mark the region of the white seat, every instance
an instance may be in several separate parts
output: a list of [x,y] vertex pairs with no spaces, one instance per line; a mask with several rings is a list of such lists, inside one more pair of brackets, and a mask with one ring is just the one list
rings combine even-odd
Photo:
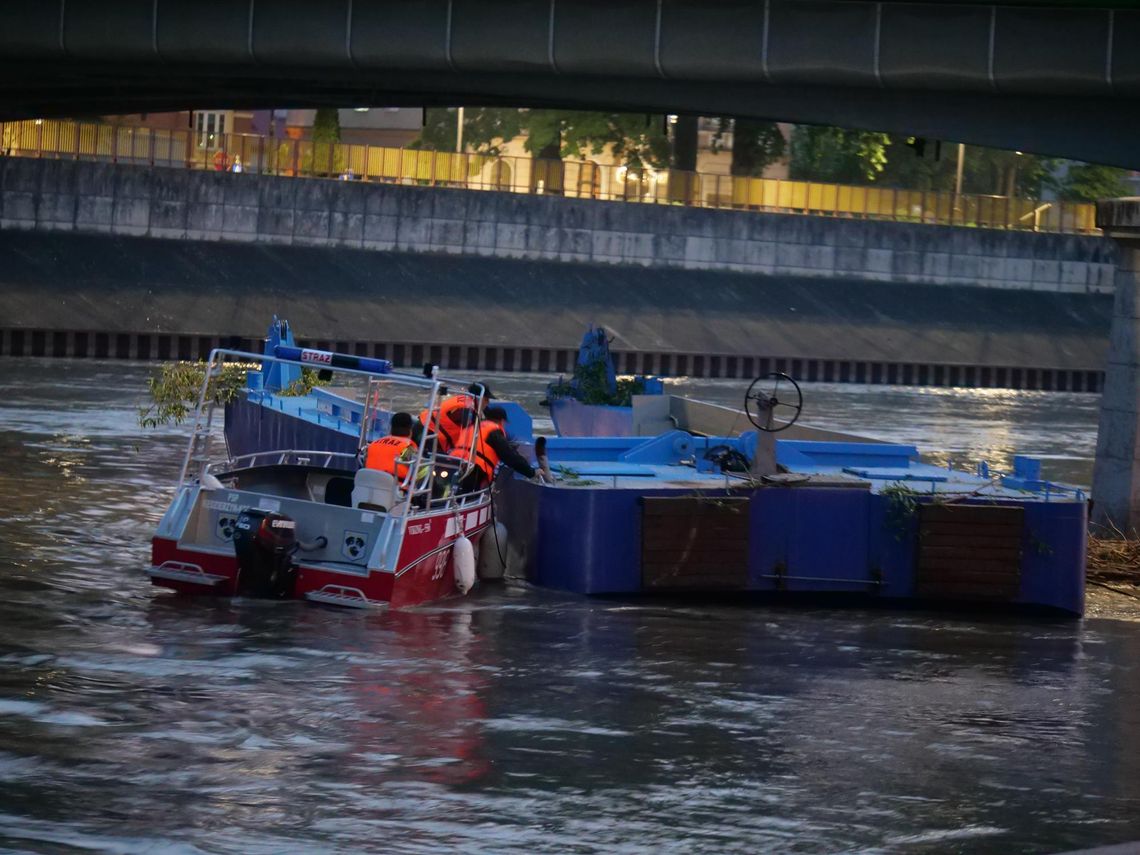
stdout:
[[398,485],[394,476],[389,473],[374,469],[361,468],[356,472],[352,494],[352,501],[353,507],[360,507],[365,504],[372,510],[380,509],[389,510],[396,504]]

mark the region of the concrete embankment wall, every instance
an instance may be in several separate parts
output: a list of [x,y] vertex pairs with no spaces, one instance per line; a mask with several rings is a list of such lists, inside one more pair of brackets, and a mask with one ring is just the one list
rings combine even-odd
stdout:
[[175,239],[462,255],[609,265],[948,286],[970,286],[1082,294],[1111,293],[1116,260],[1114,245],[1104,238],[933,226],[914,224],[568,199],[557,197],[196,171],[120,164],[0,158],[0,228],[8,230],[69,231]]
[[902,384],[988,386],[1094,391],[1100,388],[1112,299],[1104,295],[769,275],[453,255],[7,230],[0,234],[0,354],[126,358],[196,358],[218,345],[256,349],[273,312],[289,318],[301,339],[314,346],[392,359],[406,367],[429,361],[459,370],[566,371],[571,367],[582,331],[589,322],[603,323],[612,332],[621,370],[681,375],[743,378],[783,369],[803,379]]

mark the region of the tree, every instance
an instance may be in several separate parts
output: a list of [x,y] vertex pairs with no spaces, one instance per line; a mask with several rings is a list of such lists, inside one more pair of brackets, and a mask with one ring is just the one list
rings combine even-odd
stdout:
[[339,143],[341,138],[338,110],[333,108],[318,108],[315,112],[312,133],[313,142],[334,143]]
[[[956,182],[957,144],[928,139],[834,128],[800,126],[792,133],[790,177],[801,180],[856,184],[873,183],[900,189],[930,191],[953,191]],[[1026,153],[967,145],[964,164],[962,189],[963,193],[1040,199],[1044,191],[1055,186],[1054,174],[1058,160]]]
[[342,174],[345,169],[344,155],[340,148],[340,130],[338,110],[331,108],[318,108],[315,113],[312,131],[313,146],[310,153],[302,159],[301,170],[310,174]]
[[956,175],[957,145],[952,143],[893,135],[885,151],[886,163],[875,183],[884,186],[910,190],[933,191],[953,191]]
[[1053,174],[1058,163],[1055,159],[1019,152],[973,146],[967,146],[963,182],[963,192],[1034,199],[1039,199],[1045,190],[1054,186]]
[[[669,142],[661,126],[661,117],[643,114],[479,107],[465,109],[464,136],[465,148],[493,156],[501,155],[504,143],[525,133],[524,149],[533,156],[551,158],[581,158],[588,153],[599,154],[609,145],[616,159],[632,166],[652,165],[662,167],[669,162]],[[457,126],[455,108],[426,110],[424,130],[411,147],[445,151],[454,150]]]
[[[520,110],[512,108],[496,108],[476,107],[465,109],[464,126],[464,148],[493,156],[501,155],[501,145],[519,135],[523,130]],[[420,136],[408,147],[439,151],[454,151],[457,139],[457,108],[427,108],[425,112],[424,126]]]
[[[560,161],[564,158],[585,158],[589,152],[596,155],[609,147],[613,157],[638,175],[645,165],[663,167],[669,162],[669,144],[660,115],[535,109],[486,108],[466,108],[465,112],[464,133],[465,148],[492,156],[501,155],[504,144],[525,133],[524,148],[532,157],[531,182],[533,190],[541,180],[544,192],[562,192],[564,168]],[[412,147],[440,150],[453,150],[456,136],[455,110],[428,110],[423,131]]]
[[713,152],[722,150],[724,135],[731,129],[733,134],[731,174],[735,176],[760,177],[768,166],[777,161],[785,154],[787,146],[784,136],[775,122],[744,119],[730,119],[723,116],[719,121],[719,127],[712,140]]
[[790,175],[792,179],[836,183],[864,183],[874,181],[886,164],[886,148],[890,140],[886,133],[852,130],[819,126],[797,126],[792,133]]
[[1085,201],[1089,202],[1128,195],[1130,191],[1125,181],[1127,171],[1120,168],[1087,163],[1071,164],[1066,174],[1061,180],[1058,194],[1059,198],[1068,201]]

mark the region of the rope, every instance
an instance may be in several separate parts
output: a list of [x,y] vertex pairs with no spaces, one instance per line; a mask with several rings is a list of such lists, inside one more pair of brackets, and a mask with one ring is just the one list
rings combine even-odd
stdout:
[[491,521],[496,547],[496,551],[502,565],[504,577],[506,573],[507,563],[505,556],[503,554],[497,532],[497,517],[495,509],[495,504],[496,488],[499,479],[497,479],[491,484],[490,495]]

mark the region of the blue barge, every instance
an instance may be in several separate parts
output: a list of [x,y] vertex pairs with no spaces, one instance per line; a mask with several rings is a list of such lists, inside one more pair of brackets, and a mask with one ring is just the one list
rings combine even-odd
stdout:
[[[1041,606],[1078,615],[1083,611],[1087,505],[1079,491],[1028,492],[992,479],[922,464],[914,447],[889,444],[776,440],[780,475],[757,478],[697,472],[688,461],[731,439],[677,433],[651,439],[631,438],[625,445],[610,441],[589,447],[549,440],[551,464],[563,458],[572,476],[549,488],[515,479],[506,482],[497,514],[510,531],[510,569],[536,584],[586,594],[715,591],[857,594],[862,599]],[[747,448],[748,434],[736,441]]]

